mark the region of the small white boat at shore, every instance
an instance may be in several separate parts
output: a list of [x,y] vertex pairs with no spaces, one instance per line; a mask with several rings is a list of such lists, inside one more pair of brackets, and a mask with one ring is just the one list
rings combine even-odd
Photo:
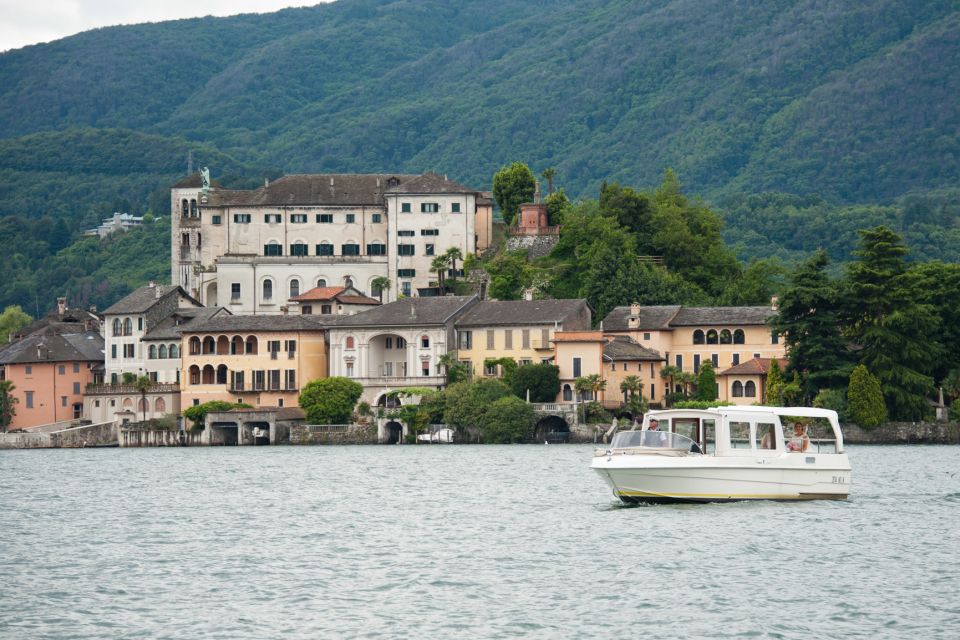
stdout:
[[450,444],[454,442],[454,430],[449,428],[443,428],[431,433],[420,434],[417,438],[418,442],[433,443]]
[[[649,412],[644,418],[642,429],[617,433],[609,446],[595,452],[591,467],[610,485],[615,495],[626,503],[655,502],[711,502],[716,501],[846,499],[850,490],[851,470],[836,412],[818,408],[742,406],[713,408],[705,410],[666,410]],[[784,436],[783,419],[802,424],[805,432]],[[810,439],[805,430],[814,421],[827,437]],[[657,431],[649,429],[653,420],[659,422]]]

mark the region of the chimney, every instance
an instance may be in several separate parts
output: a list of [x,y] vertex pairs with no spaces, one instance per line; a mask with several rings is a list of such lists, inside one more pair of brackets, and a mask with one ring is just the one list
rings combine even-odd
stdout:
[[91,305],[89,309],[90,313],[96,314],[97,313],[97,309],[96,305]]
[[778,296],[775,295],[771,297],[771,308],[774,312],[778,310],[778,306],[779,300]]
[[155,293],[155,298],[158,299],[161,297],[161,287],[154,285],[151,283],[153,285]]
[[639,326],[640,305],[637,303],[632,303],[630,306],[630,312],[628,318],[628,329],[638,329],[640,325]]
[[330,186],[333,187],[334,185],[334,177],[330,177]]
[[269,178],[265,177],[264,182],[264,188],[268,188],[269,186]]
[[534,294],[534,288],[526,288],[523,292],[523,299],[526,301],[532,301]]
[[57,303],[58,315],[61,319],[63,317],[67,309],[67,301],[65,297],[57,297]]
[[416,317],[416,309],[413,303],[411,301],[410,311],[410,315],[411,319],[417,318]]

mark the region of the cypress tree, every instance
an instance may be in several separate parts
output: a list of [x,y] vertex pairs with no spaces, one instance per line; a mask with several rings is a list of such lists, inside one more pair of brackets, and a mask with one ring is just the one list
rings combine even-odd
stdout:
[[771,406],[780,406],[782,399],[782,394],[785,381],[781,371],[777,360],[772,358],[766,378],[766,388],[764,398],[764,404]]
[[853,371],[850,378],[847,394],[849,416],[853,421],[862,427],[868,429],[875,427],[887,420],[887,411],[879,380],[870,373],[864,365],[859,365]]
[[712,401],[717,399],[717,387],[715,371],[711,361],[707,359],[701,366],[697,382],[696,400]]

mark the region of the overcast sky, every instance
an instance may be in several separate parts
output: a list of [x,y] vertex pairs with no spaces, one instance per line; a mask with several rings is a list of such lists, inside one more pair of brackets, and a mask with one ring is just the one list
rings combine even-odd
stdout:
[[41,42],[47,42],[93,28],[121,24],[132,24],[211,15],[223,16],[254,12],[272,12],[286,7],[316,5],[322,0],[0,0],[0,51],[17,48]]

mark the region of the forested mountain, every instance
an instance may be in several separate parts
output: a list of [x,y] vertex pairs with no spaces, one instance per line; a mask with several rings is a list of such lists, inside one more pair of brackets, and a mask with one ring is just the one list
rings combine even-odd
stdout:
[[[572,197],[596,198],[604,181],[652,189],[671,166],[688,194],[704,196],[726,219],[725,237],[742,258],[773,256],[793,260],[822,245],[836,261],[846,260],[860,227],[883,223],[901,231],[917,257],[956,260],[960,252],[960,105],[960,7],[955,0],[647,0],[341,0],[327,4],[260,15],[196,19],[107,28],[0,54],[0,223],[18,239],[18,251],[5,256],[0,305],[53,299],[68,270],[84,261],[104,278],[78,296],[103,306],[132,283],[99,267],[129,261],[125,242],[161,249],[160,226],[149,227],[140,240],[71,246],[79,231],[117,210],[168,216],[170,184],[185,173],[188,153],[226,186],[248,186],[282,173],[315,172],[438,171],[485,190],[498,167],[519,159],[537,169],[556,166],[556,181]],[[166,278],[166,249],[142,257],[143,277]]]

